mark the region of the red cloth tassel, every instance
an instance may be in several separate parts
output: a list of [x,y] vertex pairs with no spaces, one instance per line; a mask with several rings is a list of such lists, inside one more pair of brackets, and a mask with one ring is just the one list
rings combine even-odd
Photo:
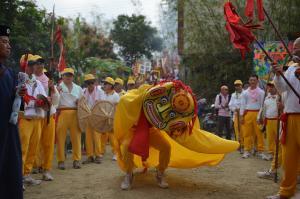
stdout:
[[129,146],[129,151],[132,153],[142,157],[142,161],[146,161],[149,156],[149,133],[151,125],[149,123],[142,109],[138,123],[135,127],[134,134]]
[[240,18],[237,13],[236,14],[235,8],[232,4],[231,2],[226,2],[224,5],[224,9],[225,17],[228,22],[238,24],[240,22]]
[[265,17],[263,7],[263,0],[257,0],[257,12],[259,21],[264,21]]
[[254,10],[254,0],[247,0],[245,12],[245,15],[250,18],[253,18]]

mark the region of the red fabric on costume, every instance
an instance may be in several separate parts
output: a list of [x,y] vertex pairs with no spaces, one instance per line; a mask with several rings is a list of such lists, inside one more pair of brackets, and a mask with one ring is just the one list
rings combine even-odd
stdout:
[[59,72],[63,71],[66,67],[65,54],[65,50],[64,46],[63,41],[62,31],[60,25],[59,27],[58,25],[57,30],[55,34],[55,42],[57,42],[60,48],[60,53],[59,62],[57,67]]
[[129,146],[129,150],[130,152],[139,156],[141,156],[143,161],[146,161],[149,156],[149,133],[151,126],[151,125],[148,121],[142,109],[141,112],[138,123],[135,127],[133,137],[131,141]]
[[252,18],[253,17],[254,9],[254,0],[247,0],[246,6],[245,13],[246,16]]
[[25,94],[25,96],[23,98],[24,102],[27,104],[32,100],[36,100],[36,98],[27,94]]
[[287,142],[286,141],[287,127],[288,115],[289,114],[283,113],[280,117],[280,119],[282,123],[282,131],[281,138],[281,142],[283,145]]

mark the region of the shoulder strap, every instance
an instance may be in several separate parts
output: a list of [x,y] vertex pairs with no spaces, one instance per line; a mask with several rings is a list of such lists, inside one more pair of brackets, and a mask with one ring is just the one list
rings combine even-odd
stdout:
[[220,93],[219,95],[219,102],[220,106],[222,102],[222,97]]

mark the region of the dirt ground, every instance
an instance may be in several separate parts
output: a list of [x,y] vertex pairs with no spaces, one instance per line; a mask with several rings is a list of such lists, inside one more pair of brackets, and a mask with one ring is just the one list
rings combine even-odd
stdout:
[[[25,199],[122,199],[176,199],[197,199],[201,198],[206,199],[262,199],[269,195],[278,192],[278,185],[269,180],[258,179],[255,172],[269,168],[270,162],[268,162],[254,158],[243,160],[238,152],[228,154],[222,163],[216,167],[203,167],[189,170],[171,169],[167,169],[167,178],[170,188],[165,190],[161,189],[156,185],[154,175],[154,170],[149,170],[146,174],[142,174],[137,171],[134,178],[133,189],[129,191],[121,191],[120,186],[124,174],[119,170],[117,163],[111,160],[112,155],[110,153],[106,154],[103,163],[99,165],[96,164],[82,165],[82,169],[78,170],[72,169],[72,163],[69,159],[67,163],[67,170],[63,171],[56,169],[56,163],[52,172],[55,179],[53,182],[43,182],[41,186],[27,187],[25,194]],[[38,174],[33,176],[41,179],[41,175]],[[300,189],[298,185],[298,193]]]

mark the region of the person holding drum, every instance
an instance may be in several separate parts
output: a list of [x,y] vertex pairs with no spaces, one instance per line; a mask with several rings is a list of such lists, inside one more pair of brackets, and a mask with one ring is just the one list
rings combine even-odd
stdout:
[[[85,139],[86,146],[86,150],[87,158],[83,163],[83,164],[87,164],[95,162],[95,163],[100,164],[101,162],[101,134],[97,132],[96,131],[89,123],[87,123],[85,131],[86,135],[86,141]],[[91,74],[87,74],[84,78],[84,83],[85,83],[87,87],[83,91],[83,96],[87,105],[89,110],[91,110],[97,101],[103,100],[104,96],[104,91],[96,86],[96,80],[95,76]]]
[[[105,101],[109,101],[111,103],[115,105],[117,105],[120,99],[120,96],[116,93],[114,89],[115,83],[114,79],[110,77],[106,77],[104,81],[102,82],[104,83],[103,88],[104,92],[104,96],[103,100]],[[106,133],[102,133],[101,136],[101,151],[102,157],[105,153],[106,149],[106,144],[108,140],[110,141],[113,153],[114,153],[113,134],[113,132],[108,132]],[[116,160],[116,156],[114,154],[113,156],[113,160]]]

